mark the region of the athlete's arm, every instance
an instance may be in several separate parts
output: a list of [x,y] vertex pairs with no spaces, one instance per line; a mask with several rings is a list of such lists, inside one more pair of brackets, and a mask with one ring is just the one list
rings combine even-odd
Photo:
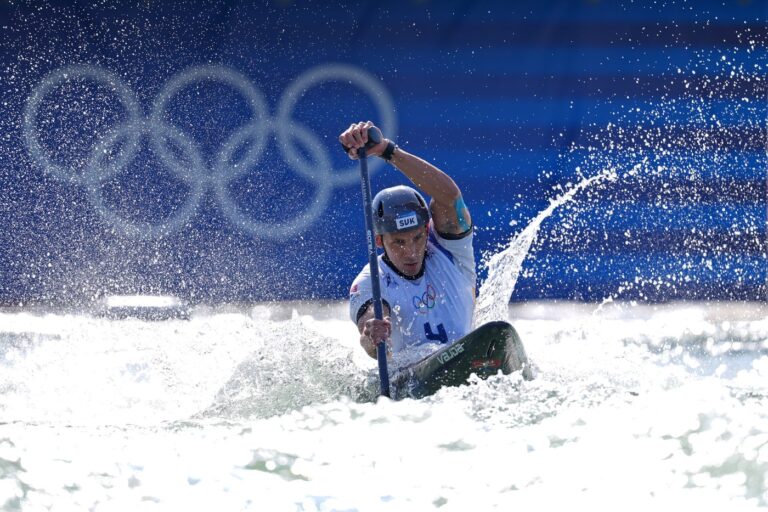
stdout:
[[[431,214],[435,229],[442,235],[457,235],[465,233],[469,230],[472,224],[470,214],[464,203],[460,190],[452,178],[432,164],[398,147],[391,156],[390,163],[396,167],[420,189],[432,198],[430,205]],[[372,122],[368,121],[364,123],[353,124],[338,138],[344,145],[353,149],[348,153],[351,158],[356,159],[356,148],[363,147],[367,141],[367,133],[369,128],[374,126]],[[387,147],[390,141],[386,139],[367,151],[368,155],[380,156]]]
[[371,303],[360,317],[357,324],[360,334],[360,343],[369,356],[375,359],[377,358],[377,351],[376,344],[383,342],[388,342],[391,335],[391,324],[389,316],[389,308],[385,305],[383,306],[384,320],[379,320],[375,319],[374,309]]
[[419,188],[432,198],[430,205],[431,217],[437,232],[444,235],[458,235],[467,232],[471,226],[471,217],[462,198],[461,191],[451,177],[430,163],[398,147],[393,154],[390,163],[396,167],[414,183]]

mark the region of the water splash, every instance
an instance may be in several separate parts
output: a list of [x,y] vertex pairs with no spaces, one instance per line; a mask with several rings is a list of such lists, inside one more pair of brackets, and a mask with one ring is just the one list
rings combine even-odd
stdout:
[[[286,318],[272,316],[282,314],[279,308],[257,307],[252,312],[240,311],[197,312],[188,320],[145,321],[131,318],[115,320],[74,315],[0,313],[0,424],[22,420],[39,424],[102,425],[153,425],[196,418],[260,418],[274,416],[312,404],[325,403],[345,396],[362,401],[374,399],[375,393],[366,393],[367,375],[353,359],[353,348],[313,326],[295,312]],[[333,324],[333,330],[344,333],[340,320]]]
[[506,249],[492,255],[488,262],[488,275],[480,289],[474,316],[474,325],[478,326],[495,320],[508,321],[508,304],[513,292],[524,261],[532,244],[536,239],[542,222],[550,216],[556,209],[572,200],[577,193],[597,183],[605,181],[614,181],[618,178],[614,169],[606,169],[597,175],[584,179],[571,189],[559,196],[518,234],[511,239]]
[[254,350],[242,360],[216,394],[210,406],[195,416],[199,418],[264,418],[286,413],[313,404],[326,403],[344,396],[360,402],[372,401],[378,394],[376,373],[363,371],[354,363],[350,347],[340,344],[338,340],[316,331],[308,325],[294,312],[292,320],[284,322],[268,321],[262,339],[254,345]]
[[[730,49],[696,50],[687,66],[672,68],[659,76],[641,97],[605,103],[611,119],[605,126],[602,119],[584,127],[567,152],[561,155],[560,168],[577,171],[577,175],[592,175],[604,168],[615,168],[622,186],[588,192],[566,221],[555,224],[545,238],[561,257],[540,258],[533,274],[545,287],[550,277],[572,297],[594,301],[654,301],[717,299],[760,301],[766,298],[766,259],[768,252],[766,233],[765,144],[766,95],[765,60],[757,57],[765,46],[747,32],[738,36],[741,46]],[[603,286],[589,278],[600,274]]]

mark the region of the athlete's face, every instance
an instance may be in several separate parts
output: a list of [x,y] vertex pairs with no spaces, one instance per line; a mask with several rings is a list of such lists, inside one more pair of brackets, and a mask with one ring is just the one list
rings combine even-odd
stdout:
[[382,235],[376,235],[377,245],[384,248],[390,260],[400,272],[407,276],[413,276],[418,274],[421,270],[425,255],[428,236],[428,229],[426,226],[397,233],[386,233]]

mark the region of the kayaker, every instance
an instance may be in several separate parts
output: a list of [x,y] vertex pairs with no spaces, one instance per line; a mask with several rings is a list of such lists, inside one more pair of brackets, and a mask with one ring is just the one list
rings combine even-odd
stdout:
[[[431,199],[429,206],[419,191],[404,185],[383,189],[372,200],[376,245],[384,251],[378,258],[384,317],[381,321],[374,318],[369,264],[365,266],[350,287],[349,310],[351,318],[358,326],[361,345],[371,357],[376,358],[376,344],[387,342],[388,353],[396,353],[409,348],[429,344],[448,345],[471,331],[475,297],[476,273],[473,246],[473,227],[471,217],[462,197],[461,191],[452,178],[432,164],[405,150],[386,137],[369,149],[366,155],[379,157],[390,163]],[[368,130],[375,125],[369,121],[354,123],[339,136],[339,141],[346,147],[350,158],[357,159],[357,150],[368,142]]]

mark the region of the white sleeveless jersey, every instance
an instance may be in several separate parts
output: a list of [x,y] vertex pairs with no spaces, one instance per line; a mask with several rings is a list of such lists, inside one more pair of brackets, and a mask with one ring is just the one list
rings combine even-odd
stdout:
[[[430,223],[429,234],[423,274],[418,279],[410,279],[403,276],[386,261],[382,254],[378,258],[382,299],[389,306],[392,325],[392,353],[427,343],[452,343],[468,333],[471,329],[475,298],[475,286],[476,278],[472,231],[465,237],[455,240],[446,239],[437,234]],[[370,266],[366,265],[353,282],[350,291],[349,311],[352,321],[356,323],[359,317],[372,300]]]

